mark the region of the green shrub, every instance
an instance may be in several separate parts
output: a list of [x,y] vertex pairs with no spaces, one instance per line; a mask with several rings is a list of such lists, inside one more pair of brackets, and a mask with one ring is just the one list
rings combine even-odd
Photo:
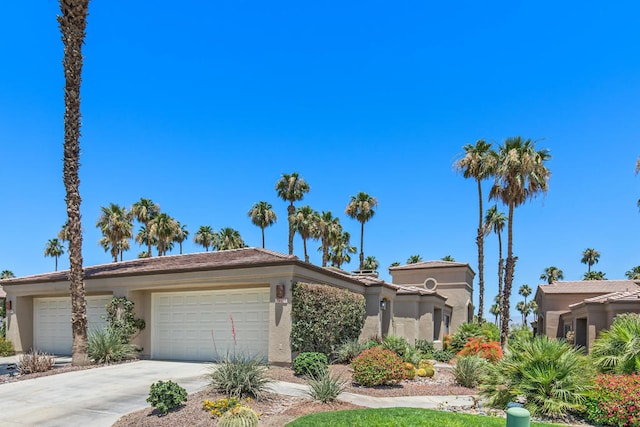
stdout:
[[293,286],[292,295],[292,308],[291,347],[293,351],[306,352],[320,352],[329,356],[336,347],[345,342],[358,339],[365,321],[365,300],[363,295],[325,285],[313,285],[301,283],[297,283]]
[[338,346],[333,355],[335,362],[340,363],[344,363],[348,364],[365,349],[364,344],[360,344],[358,340],[350,340],[345,342]]
[[[516,325],[511,328],[509,334],[509,342],[514,341],[518,342],[523,341],[531,341],[533,338],[533,331],[524,325]],[[496,341],[500,341],[499,337]]]
[[382,343],[382,347],[392,351],[402,358],[404,355],[409,345],[405,338],[399,336],[391,335],[387,335],[384,339]]
[[363,344],[364,349],[367,349],[375,347],[381,346],[381,340],[374,339],[370,339]]
[[458,327],[456,333],[452,335],[448,346],[447,350],[451,351],[455,354],[461,350],[467,342],[469,338],[478,337],[483,336],[483,332],[482,327],[477,323],[471,322],[469,323],[464,323]]
[[415,342],[415,348],[421,352],[427,357],[430,358],[435,350],[433,342],[425,339],[416,339]]
[[258,356],[252,358],[240,356],[227,356],[223,361],[212,367],[208,375],[211,387],[219,391],[224,393],[228,396],[237,398],[250,396],[256,398],[260,398],[267,389],[272,380],[266,376],[267,368]]
[[488,365],[488,374],[480,386],[481,392],[491,406],[505,408],[508,403],[524,397],[524,406],[534,415],[542,415],[554,417],[561,416],[572,410],[580,410],[589,390],[592,369],[586,357],[565,342],[543,336],[537,336],[530,341],[516,341],[509,344],[509,350],[503,359],[496,363]]
[[88,341],[88,355],[91,360],[96,363],[103,363],[107,364],[124,360],[135,359],[138,354],[137,347],[131,344],[123,342],[120,334],[110,329],[104,330],[97,330],[89,332]]
[[328,359],[323,353],[313,352],[302,352],[293,360],[293,369],[295,374],[299,375],[318,376],[323,372],[327,370],[328,364]]
[[7,340],[0,336],[0,357],[12,356],[15,353],[13,344],[12,342]]
[[55,363],[55,359],[53,355],[37,351],[38,350],[31,350],[28,352],[20,355],[16,365],[21,374],[27,374],[43,372],[51,370]]
[[167,414],[171,410],[181,405],[181,403],[187,400],[187,394],[186,390],[175,383],[171,381],[159,381],[150,385],[150,390],[149,395],[146,401],[163,414]]
[[489,322],[483,322],[481,328],[482,336],[486,338],[488,342],[489,341],[500,341],[500,330],[496,324]]
[[146,325],[144,320],[135,318],[134,311],[134,303],[125,297],[113,297],[111,301],[106,305],[106,319],[108,323],[107,329],[114,334],[118,335],[123,343],[128,344],[133,336],[140,331],[144,329]]
[[486,370],[487,361],[483,358],[474,354],[473,356],[467,356],[459,357],[453,372],[457,383],[465,387],[474,388],[478,386],[483,375],[485,374]]
[[353,375],[353,380],[359,384],[365,386],[373,386],[398,383],[404,378],[404,367],[402,359],[395,353],[389,350],[378,347],[374,347],[364,351],[352,361]]
[[432,355],[432,358],[438,362],[447,363],[448,363],[455,357],[455,353],[451,351],[447,350],[435,350]]
[[623,374],[640,373],[640,329],[640,314],[627,313],[616,316],[609,330],[603,330],[593,344],[591,354],[594,362],[600,372],[606,373],[610,372],[614,373]]
[[607,374],[603,375],[598,375],[595,380],[593,389],[585,403],[584,417],[593,424],[601,425],[624,426],[640,426],[640,375],[636,374],[628,375],[618,375]]
[[343,392],[346,387],[346,381],[340,376],[335,376],[327,368],[317,376],[312,376],[306,381],[309,388],[308,394],[312,399],[323,403],[327,403],[335,401],[339,395]]
[[259,423],[258,415],[250,408],[246,406],[238,406],[224,413],[220,418],[217,425],[220,427],[257,427]]
[[414,364],[418,364],[421,360],[425,358],[425,355],[420,351],[414,348],[415,347],[408,346],[405,350],[403,357],[402,357],[405,362],[408,362]]

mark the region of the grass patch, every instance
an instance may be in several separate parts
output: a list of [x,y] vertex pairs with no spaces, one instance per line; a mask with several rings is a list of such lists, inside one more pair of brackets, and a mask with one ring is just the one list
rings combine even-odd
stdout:
[[[492,427],[504,427],[506,422],[505,418],[472,415],[424,409],[408,408],[386,408],[382,409],[366,409],[337,411],[316,413],[301,417],[288,424],[287,427],[314,427],[322,425],[329,425],[333,427],[343,427],[366,426],[381,427],[385,426],[394,427],[413,427],[417,426],[432,427],[467,427],[471,426]],[[531,422],[531,427],[556,426],[553,424]]]

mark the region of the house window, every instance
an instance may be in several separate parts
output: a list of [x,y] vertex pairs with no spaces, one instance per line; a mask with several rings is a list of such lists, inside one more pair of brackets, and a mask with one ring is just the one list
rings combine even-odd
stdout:
[[445,334],[449,334],[450,324],[450,316],[448,315],[444,315],[444,328]]
[[572,325],[570,324],[565,324],[564,327],[564,336],[566,337],[568,332],[572,330]]

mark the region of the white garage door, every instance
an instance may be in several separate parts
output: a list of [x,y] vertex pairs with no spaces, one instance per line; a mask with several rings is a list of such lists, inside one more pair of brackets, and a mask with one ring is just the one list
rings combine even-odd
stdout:
[[202,291],[159,293],[152,294],[152,358],[163,359],[210,361],[218,360],[231,353],[268,358],[269,315],[269,288],[258,289]]
[[[72,343],[71,322],[71,297],[57,297],[55,298],[34,298],[34,348],[40,351],[57,354],[71,354]],[[106,325],[106,306],[111,300],[112,296],[86,296],[87,308],[88,330],[103,329]]]

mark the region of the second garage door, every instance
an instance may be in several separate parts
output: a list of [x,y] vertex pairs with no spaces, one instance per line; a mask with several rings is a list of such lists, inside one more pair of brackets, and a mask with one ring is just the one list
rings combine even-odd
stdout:
[[268,358],[269,315],[269,288],[257,288],[255,289],[200,291],[161,293],[154,293],[152,297],[152,357],[156,359],[193,360],[204,361],[219,360],[228,354],[238,354]]

